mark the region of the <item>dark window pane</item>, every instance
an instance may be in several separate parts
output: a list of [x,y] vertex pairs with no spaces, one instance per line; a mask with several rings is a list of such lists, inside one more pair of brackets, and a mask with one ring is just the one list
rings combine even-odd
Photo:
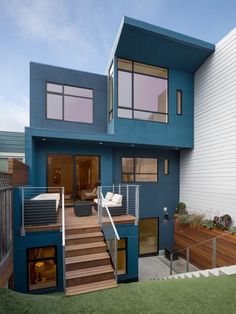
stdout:
[[182,92],[181,90],[177,90],[177,114],[180,115],[182,114]]
[[92,98],[93,96],[93,91],[91,89],[79,88],[80,87],[66,86],[65,84],[64,89],[64,94],[70,95],[72,96],[76,96]]
[[84,122],[88,123],[92,123],[93,121],[93,103],[92,99],[80,98],[68,96],[64,96],[64,119],[67,121]]
[[29,260],[41,259],[44,258],[55,257],[55,247],[40,247],[42,248],[38,248],[30,249],[29,252]]
[[157,182],[157,175],[155,174],[156,175],[146,174],[136,174],[135,179],[136,182]]
[[[125,250],[121,250],[117,252],[117,257],[118,271],[118,275],[126,274],[126,250],[124,249]],[[120,241],[122,241],[121,239]]]
[[135,158],[135,172],[138,173],[152,174],[157,173],[157,159],[155,158]]
[[132,61],[130,61],[122,59],[118,59],[118,69],[122,69],[128,71],[132,71]]
[[153,113],[142,111],[134,111],[134,117],[135,119],[144,120],[155,121],[159,122],[168,123],[168,115],[166,114],[161,114]]
[[124,107],[131,108],[132,106],[132,74],[127,72],[119,71],[118,74],[118,106],[120,107]]
[[158,77],[167,79],[168,75],[168,71],[165,69],[153,66],[137,63],[134,62],[134,72],[138,72],[138,73],[150,75]]
[[62,118],[62,95],[48,94],[47,95],[47,118],[52,119],[57,119],[61,120]]
[[118,117],[123,118],[127,118],[132,119],[132,110],[126,109],[124,109],[118,108]]
[[109,120],[110,122],[113,118],[113,79],[114,73],[113,64],[112,64],[109,71]]
[[122,158],[122,172],[127,173],[134,173],[134,158]]
[[47,91],[52,92],[58,93],[62,93],[63,91],[62,85],[57,84],[47,83]]
[[167,113],[167,80],[161,79],[155,77],[147,76],[134,73],[134,108],[137,109],[150,111]]
[[134,175],[132,174],[123,174],[122,177],[122,181],[125,182],[134,182]]
[[164,159],[164,175],[168,175],[169,173],[169,159]]

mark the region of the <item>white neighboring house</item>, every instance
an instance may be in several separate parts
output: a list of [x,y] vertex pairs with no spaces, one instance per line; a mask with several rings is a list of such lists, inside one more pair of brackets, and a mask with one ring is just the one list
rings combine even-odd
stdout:
[[236,225],[236,27],[231,32],[222,39],[216,46],[216,50],[203,64],[195,74],[194,97],[194,149],[181,152],[180,165],[180,200],[186,203],[187,207],[190,212],[198,212],[210,217],[217,215],[229,214],[233,219],[233,224]]

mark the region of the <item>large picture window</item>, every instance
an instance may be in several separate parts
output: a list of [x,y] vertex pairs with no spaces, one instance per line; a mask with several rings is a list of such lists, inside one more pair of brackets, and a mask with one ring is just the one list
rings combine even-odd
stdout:
[[49,247],[44,247],[34,248],[28,249],[28,274],[29,282],[28,286],[30,291],[38,290],[43,289],[52,288],[57,286],[57,280],[56,257],[56,246],[51,246]]
[[155,158],[135,158],[123,157],[122,160],[122,181],[125,182],[157,182],[158,178],[158,168],[157,159]]
[[138,63],[126,60],[118,59],[118,117],[123,118],[146,120],[167,123],[168,121],[168,101],[167,97],[168,93],[168,71],[165,69]]
[[71,86],[57,84],[51,83],[46,83],[47,93],[47,109],[46,116],[48,119],[52,119],[68,121],[76,122],[91,123],[93,122],[93,90],[89,89]]

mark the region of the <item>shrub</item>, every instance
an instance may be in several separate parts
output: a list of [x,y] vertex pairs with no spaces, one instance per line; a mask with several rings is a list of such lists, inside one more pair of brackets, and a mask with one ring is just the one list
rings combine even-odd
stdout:
[[213,229],[214,227],[214,225],[213,220],[207,219],[206,219],[202,221],[201,225],[204,227],[208,228],[209,229]]
[[226,214],[225,215],[218,217],[220,216],[215,216],[213,222],[215,227],[222,230],[228,230],[232,223],[232,219],[230,215]]
[[236,226],[233,226],[229,228],[229,232],[230,231],[234,234],[236,234]]
[[177,206],[176,211],[177,214],[182,215],[187,215],[188,213],[186,209],[186,204],[184,202],[180,202]]
[[197,227],[195,226],[200,226],[202,223],[204,216],[202,215],[194,214],[190,214],[188,220],[189,220],[189,224],[192,224],[190,225]]
[[189,215],[187,214],[185,215],[181,215],[178,217],[178,221],[181,225],[182,224],[188,225],[189,223]]

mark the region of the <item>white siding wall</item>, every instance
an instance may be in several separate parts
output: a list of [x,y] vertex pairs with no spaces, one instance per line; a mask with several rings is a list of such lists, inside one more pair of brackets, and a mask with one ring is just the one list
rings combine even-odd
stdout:
[[230,214],[236,225],[236,28],[217,44],[215,53],[211,55],[195,74],[194,93],[195,101],[194,108],[194,150],[181,152],[180,165],[180,200],[185,202],[190,212],[199,212],[204,214],[209,217],[216,215]]

